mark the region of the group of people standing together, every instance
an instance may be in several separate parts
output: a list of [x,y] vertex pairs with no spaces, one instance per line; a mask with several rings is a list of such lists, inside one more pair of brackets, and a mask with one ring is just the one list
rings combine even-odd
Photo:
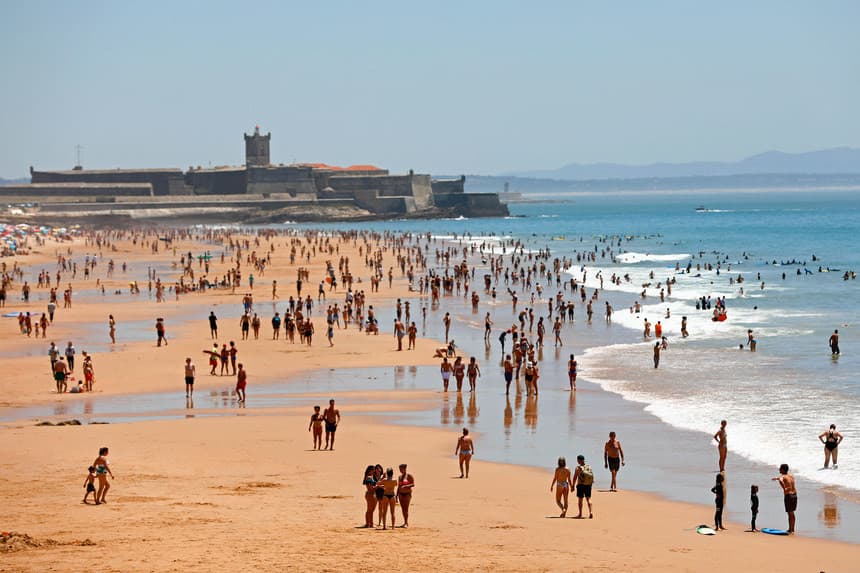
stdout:
[[374,528],[374,513],[378,508],[378,519],[376,527],[381,526],[383,530],[388,529],[388,519],[390,515],[391,530],[395,529],[395,505],[400,504],[403,522],[399,527],[406,528],[409,524],[409,510],[415,485],[414,477],[407,470],[407,464],[403,463],[399,465],[400,474],[395,479],[393,467],[383,470],[383,466],[379,464],[367,466],[364,475],[363,484],[365,488],[365,495],[366,507],[364,528]]

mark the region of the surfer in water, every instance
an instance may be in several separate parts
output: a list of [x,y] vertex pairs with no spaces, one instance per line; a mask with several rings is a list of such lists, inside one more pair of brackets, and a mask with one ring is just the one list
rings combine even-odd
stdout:
[[835,424],[831,424],[828,430],[819,435],[819,439],[824,445],[825,460],[824,463],[824,469],[828,468],[832,456],[833,465],[833,469],[837,469],[838,457],[838,447],[843,439],[842,434],[837,431]]

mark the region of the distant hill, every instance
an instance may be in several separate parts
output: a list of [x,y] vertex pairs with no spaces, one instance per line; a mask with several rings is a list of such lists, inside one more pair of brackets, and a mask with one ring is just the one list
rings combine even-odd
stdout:
[[801,153],[785,153],[777,151],[770,151],[749,157],[737,162],[656,163],[647,165],[630,165],[611,163],[580,164],[572,163],[558,169],[516,172],[509,175],[530,178],[569,180],[617,179],[650,178],[658,177],[663,178],[703,176],[717,176],[759,174],[853,174],[860,173],[860,149],[844,147]]
[[0,178],[0,185],[16,184],[29,183],[31,178],[25,177],[23,178],[8,179]]
[[576,192],[651,191],[725,190],[756,189],[804,189],[815,190],[838,189],[860,189],[860,174],[757,174],[710,176],[617,178],[610,179],[568,180],[506,176],[466,175],[466,192],[500,192],[506,189],[512,193],[537,194],[560,194]]

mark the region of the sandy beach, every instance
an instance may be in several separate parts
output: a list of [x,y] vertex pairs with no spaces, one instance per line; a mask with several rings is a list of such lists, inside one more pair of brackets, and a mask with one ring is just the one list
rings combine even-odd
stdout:
[[[212,252],[210,277],[223,276],[230,267],[230,253],[222,264],[220,237],[176,238],[168,249],[153,232],[143,237],[125,237],[103,252],[91,278],[63,273],[60,292],[71,282],[75,299],[71,310],[60,307],[45,340],[22,336],[14,318],[6,318],[0,331],[6,375],[0,382],[3,412],[39,405],[174,391],[180,408],[184,400],[183,361],[190,356],[197,365],[196,397],[221,396],[229,414],[198,406],[183,419],[39,427],[35,418],[2,424],[3,532],[16,532],[1,544],[3,571],[69,571],[96,568],[101,571],[227,571],[250,566],[264,571],[305,569],[338,570],[379,567],[419,571],[456,569],[470,571],[856,571],[860,550],[856,544],[745,533],[747,523],[727,522],[728,531],[715,536],[696,535],[695,527],[713,514],[713,507],[681,503],[630,490],[594,493],[594,519],[574,519],[574,495],[567,519],[559,519],[550,488],[551,471],[481,461],[481,434],[470,479],[459,479],[454,452],[458,432],[390,424],[397,414],[432,400],[420,392],[368,391],[355,407],[343,408],[335,452],[313,451],[307,429],[310,409],[255,407],[255,386],[281,382],[301,388],[306,373],[345,368],[437,365],[433,352],[443,341],[419,337],[416,349],[399,351],[391,327],[396,298],[414,296],[398,266],[396,246],[372,243],[382,258],[380,292],[372,294],[364,241],[331,241],[331,250],[290,265],[288,237],[275,236],[273,252],[265,238],[242,249],[242,285],[179,295],[168,291],[160,304],[145,284],[149,267],[169,286],[176,282],[182,270],[173,266],[184,253]],[[377,462],[388,468],[407,462],[416,482],[409,529],[360,529],[364,518],[363,469]],[[349,256],[354,290],[366,290],[368,304],[380,310],[380,335],[361,333],[354,324],[335,330],[334,347],[327,343],[324,306],[345,300],[342,285],[317,304],[317,286],[325,275],[325,262]],[[313,346],[271,340],[272,280],[278,280],[278,310],[295,291],[296,269],[302,265],[310,273],[302,292],[315,300]],[[16,260],[33,289],[29,303],[20,302],[21,280],[12,283],[5,311],[43,312],[48,289],[34,287],[40,268],[56,274],[56,254],[71,249],[75,262],[99,250],[78,239],[72,244],[49,243]],[[96,380],[93,394],[56,395],[46,348],[53,339],[61,350],[67,341],[94,354]],[[219,344],[235,340],[248,374],[248,402],[243,408],[227,390],[236,383],[233,376],[209,376],[204,351],[212,346],[207,317],[211,310],[219,316]],[[105,505],[82,504],[84,477],[100,446],[108,446],[114,479]],[[262,321],[260,340],[240,341],[241,298],[251,291]],[[249,269],[245,256],[272,252],[263,275]],[[155,317],[166,319],[168,346],[155,346]],[[127,271],[105,277],[107,259],[130,265]],[[117,319],[117,345],[109,344],[107,314]],[[438,321],[446,308],[445,298],[429,320]],[[128,294],[130,280],[140,284],[141,295]],[[248,271],[256,275],[253,292],[247,284]],[[412,320],[420,320],[420,308],[412,308]],[[394,268],[392,286],[388,287],[388,268]],[[199,279],[203,262],[192,264]]]

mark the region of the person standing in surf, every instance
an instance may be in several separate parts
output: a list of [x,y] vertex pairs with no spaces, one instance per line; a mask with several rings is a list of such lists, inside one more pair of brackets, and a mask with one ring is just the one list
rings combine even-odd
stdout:
[[795,514],[797,507],[797,495],[794,476],[789,473],[789,465],[784,463],[779,468],[780,475],[771,479],[777,481],[782,488],[784,493],[784,505],[788,518],[788,534],[795,534],[795,523],[796,519]]
[[838,459],[838,447],[843,439],[843,435],[836,430],[836,424],[831,424],[828,430],[819,435],[819,439],[824,445],[824,452],[825,456],[824,467],[826,469],[828,468],[832,456],[833,465],[833,469],[837,469]]
[[727,421],[722,419],[720,429],[714,434],[713,439],[717,441],[719,456],[719,471],[724,473],[727,453],[727,438],[726,429]]
[[838,328],[829,338],[829,344],[831,351],[832,355],[838,356],[840,354]]

